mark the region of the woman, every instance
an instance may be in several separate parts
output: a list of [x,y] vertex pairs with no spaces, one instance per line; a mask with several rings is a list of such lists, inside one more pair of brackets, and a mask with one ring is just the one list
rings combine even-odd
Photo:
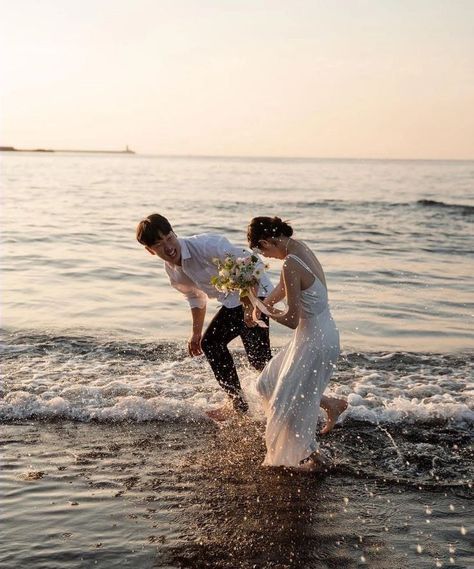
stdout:
[[[308,470],[319,470],[326,467],[328,460],[319,452],[316,437],[316,428],[320,405],[327,412],[328,420],[321,433],[328,433],[333,427],[338,417],[348,407],[345,400],[328,397],[323,395],[333,372],[339,353],[339,334],[329,309],[326,282],[321,264],[306,244],[292,238],[293,232],[292,227],[277,217],[255,217],[249,224],[247,236],[250,247],[255,248],[264,256],[284,260],[279,284],[266,299],[264,304],[271,318],[295,331],[291,340],[266,366],[257,381],[257,390],[262,398],[267,419],[266,434],[267,454],[263,464],[270,466],[288,466]],[[286,296],[287,310],[283,312],[273,307]],[[254,314],[256,320],[260,314],[257,308]]]

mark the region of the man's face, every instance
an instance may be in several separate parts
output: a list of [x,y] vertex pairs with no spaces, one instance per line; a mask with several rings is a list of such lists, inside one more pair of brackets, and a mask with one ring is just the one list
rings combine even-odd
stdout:
[[181,247],[177,238],[174,232],[171,232],[166,235],[159,234],[159,238],[157,240],[151,247],[145,246],[145,247],[151,254],[156,255],[165,261],[175,265],[180,265],[181,261]]

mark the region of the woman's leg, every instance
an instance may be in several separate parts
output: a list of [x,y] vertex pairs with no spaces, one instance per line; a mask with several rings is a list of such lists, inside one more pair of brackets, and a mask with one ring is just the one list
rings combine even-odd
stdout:
[[324,410],[327,414],[327,420],[325,425],[319,434],[327,434],[332,431],[337,420],[340,415],[346,410],[348,405],[346,400],[327,396],[323,395],[320,402],[320,405]]

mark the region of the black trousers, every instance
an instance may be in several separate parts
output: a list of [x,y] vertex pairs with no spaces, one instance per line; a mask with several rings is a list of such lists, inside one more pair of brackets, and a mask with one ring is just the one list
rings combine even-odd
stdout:
[[[269,329],[257,326],[253,327],[247,327],[244,321],[244,311],[242,305],[235,308],[221,307],[210,323],[202,338],[201,346],[210,364],[216,378],[221,387],[231,396],[235,409],[245,412],[248,406],[243,396],[239,379],[232,356],[227,346],[237,335],[241,337],[249,362],[256,369],[261,371],[272,357],[270,348]],[[268,325],[268,316],[262,314],[261,319]]]

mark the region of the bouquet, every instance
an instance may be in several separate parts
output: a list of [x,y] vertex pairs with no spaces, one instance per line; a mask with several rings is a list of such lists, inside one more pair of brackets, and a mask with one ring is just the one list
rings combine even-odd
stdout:
[[248,296],[254,286],[258,285],[264,270],[269,269],[267,264],[263,270],[256,265],[260,260],[255,254],[247,257],[236,257],[228,253],[223,261],[217,258],[212,260],[218,269],[218,275],[211,278],[211,283],[218,290],[227,294],[231,292],[238,291],[241,297]]
[[[236,257],[228,253],[223,261],[217,258],[212,260],[218,269],[218,274],[210,279],[211,284],[219,291],[227,294],[238,291],[241,298],[248,296],[253,305],[260,307],[261,303],[255,296],[252,289],[259,284],[260,279],[263,274],[269,267],[266,263],[262,269],[260,260],[255,254],[245,257]],[[261,326],[267,327],[261,320],[256,322]]]

